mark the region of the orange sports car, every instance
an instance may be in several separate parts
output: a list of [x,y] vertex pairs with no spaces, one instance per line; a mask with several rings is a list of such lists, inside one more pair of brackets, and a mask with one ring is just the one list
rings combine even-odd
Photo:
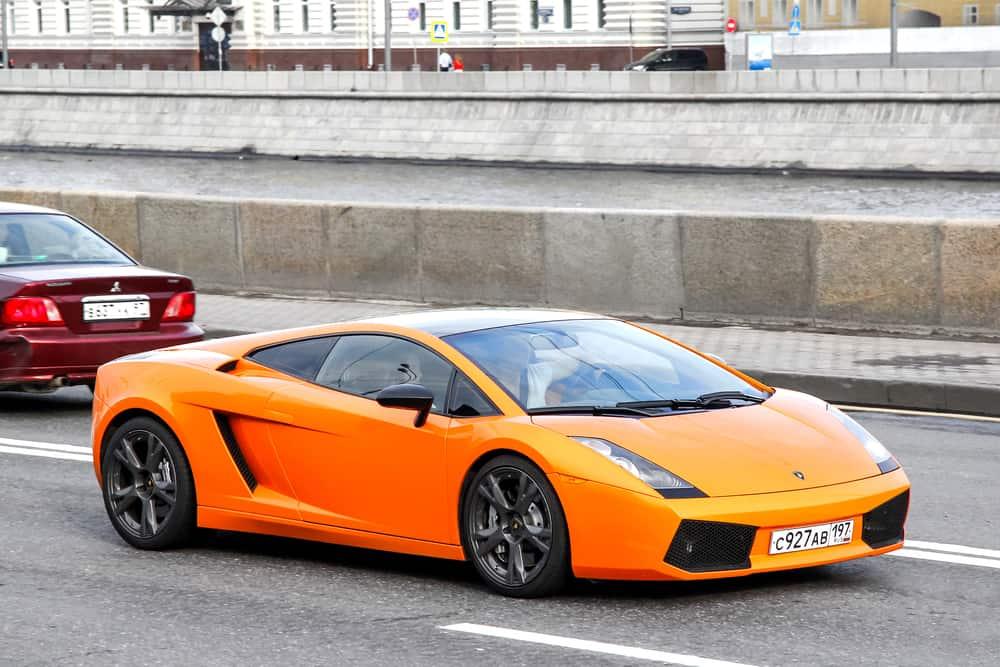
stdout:
[[826,564],[885,553],[901,547],[909,497],[908,477],[880,442],[842,411],[814,397],[761,384],[720,362],[641,326],[596,315],[556,311],[469,309],[419,313],[209,341],[125,357],[100,368],[96,384],[93,431],[94,465],[112,525],[125,540],[138,548],[159,549],[181,545],[196,527],[269,534],[458,560],[470,560],[490,587],[512,596],[539,596],[556,591],[569,578],[653,580],[715,578]]

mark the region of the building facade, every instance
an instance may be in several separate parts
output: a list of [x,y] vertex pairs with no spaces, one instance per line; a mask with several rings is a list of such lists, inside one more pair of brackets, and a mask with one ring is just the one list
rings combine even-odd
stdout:
[[[213,25],[206,15],[218,4],[227,12],[226,39],[223,43],[222,66],[231,69],[364,69],[382,66],[386,0],[107,0],[9,0],[5,21],[14,67],[83,68],[217,69],[219,48],[211,36]],[[435,68],[436,48],[428,36],[432,22],[446,21],[450,38],[444,49],[461,55],[467,69],[551,69],[563,64],[569,69],[617,69],[655,47],[671,44],[704,47],[713,66],[722,67],[722,28],[725,17],[723,0],[389,0],[394,69],[406,69],[415,63],[425,70]]]
[[[897,7],[899,27],[949,27],[979,25],[1000,25],[1000,0],[980,2],[965,0],[917,0],[904,2],[900,0]],[[802,29],[843,29],[888,28],[890,21],[890,0],[800,0],[800,17]],[[726,13],[737,20],[739,31],[759,30],[763,31],[787,29],[794,0],[726,0]]]

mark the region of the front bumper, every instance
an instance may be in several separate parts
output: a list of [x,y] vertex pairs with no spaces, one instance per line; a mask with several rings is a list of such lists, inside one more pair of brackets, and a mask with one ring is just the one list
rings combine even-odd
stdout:
[[121,356],[198,341],[203,338],[203,331],[192,322],[162,324],[157,332],[93,334],[80,335],[62,327],[29,328],[0,331],[0,386],[51,384],[58,379],[63,379],[66,384],[78,384],[94,380],[99,366]]
[[[719,578],[822,565],[885,553],[902,547],[902,540],[872,548],[863,538],[865,514],[908,491],[910,482],[900,468],[893,472],[839,485],[796,491],[743,496],[667,500],[558,474],[551,477],[563,506],[569,527],[573,571],[576,576],[589,579],[684,580]],[[748,565],[701,571],[686,570],[667,563],[667,556],[681,523],[685,519],[692,521],[725,523],[751,527]],[[846,519],[855,519],[852,542],[843,545],[775,555],[768,554],[771,530],[826,523]]]

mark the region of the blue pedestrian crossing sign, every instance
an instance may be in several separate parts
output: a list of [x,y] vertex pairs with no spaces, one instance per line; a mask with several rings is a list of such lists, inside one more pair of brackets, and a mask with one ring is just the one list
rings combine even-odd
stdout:
[[790,36],[798,36],[801,32],[800,8],[798,0],[796,0],[793,5],[791,15],[791,19],[788,32]]
[[434,43],[448,43],[448,24],[444,21],[437,21],[432,23],[431,22],[430,35],[430,40]]

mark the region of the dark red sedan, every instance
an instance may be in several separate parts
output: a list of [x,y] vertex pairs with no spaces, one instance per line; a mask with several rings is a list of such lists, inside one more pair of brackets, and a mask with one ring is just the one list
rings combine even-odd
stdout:
[[139,266],[133,259],[91,228],[66,214],[45,208],[0,202],[0,389],[46,390],[73,384],[92,385],[98,366],[120,356],[203,339],[203,331],[193,323],[195,311],[195,293],[190,278]]

